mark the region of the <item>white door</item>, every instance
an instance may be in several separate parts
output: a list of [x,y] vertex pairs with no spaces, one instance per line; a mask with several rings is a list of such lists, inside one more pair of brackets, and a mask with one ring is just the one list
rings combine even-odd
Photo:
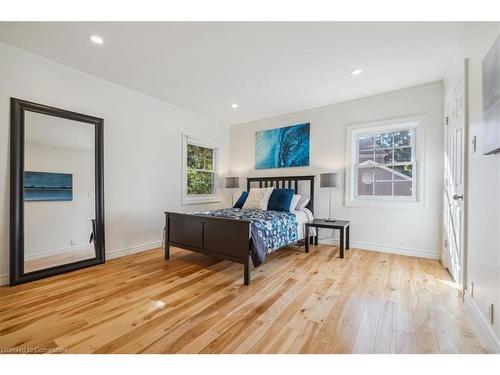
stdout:
[[466,147],[467,143],[466,122],[466,68],[467,60],[463,66],[452,78],[445,82],[445,135],[444,140],[445,144],[444,189],[444,254],[443,262],[456,282],[462,284],[464,279],[465,261],[464,253],[465,241],[465,225],[464,204],[466,188]]

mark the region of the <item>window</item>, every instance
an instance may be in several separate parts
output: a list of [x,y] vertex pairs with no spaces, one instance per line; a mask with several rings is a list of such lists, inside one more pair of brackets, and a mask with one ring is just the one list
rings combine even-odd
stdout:
[[187,144],[187,195],[209,195],[214,194],[215,169],[214,166],[214,149],[191,144]]
[[424,190],[419,188],[424,185],[424,159],[419,159],[423,153],[424,125],[427,120],[427,115],[423,114],[410,117],[391,119],[368,123],[352,125],[347,128],[346,162],[350,166],[346,170],[346,187],[345,192],[346,206],[365,207],[420,208],[425,207]]
[[218,149],[213,145],[193,138],[188,136],[184,136],[183,169],[183,204],[210,202],[217,201],[217,153]]
[[414,174],[415,168],[415,154],[414,149],[415,129],[399,129],[395,131],[388,131],[357,135],[356,143],[357,150],[356,157],[356,197],[408,197],[413,198],[415,194]]

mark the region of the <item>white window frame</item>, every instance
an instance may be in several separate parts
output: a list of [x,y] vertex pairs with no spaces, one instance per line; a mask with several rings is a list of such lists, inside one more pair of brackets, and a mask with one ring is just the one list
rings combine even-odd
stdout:
[[[423,156],[424,144],[424,127],[422,125],[426,119],[426,115],[419,115],[415,116],[396,118],[366,123],[349,125],[347,129],[346,150],[346,162],[347,160],[345,199],[347,206],[358,207],[373,207],[414,208],[422,208],[425,206],[424,197],[423,180],[424,160]],[[410,163],[401,163],[403,164],[413,164],[412,189],[412,196],[366,196],[357,194],[358,142],[359,137],[365,135],[373,135],[386,132],[394,132],[399,130],[413,130],[412,145],[412,159]]]
[[[219,164],[219,147],[217,143],[200,137],[194,137],[184,133],[183,132],[182,141],[182,204],[187,205],[209,203],[216,203],[222,201],[218,195]],[[187,195],[187,150],[188,144],[213,149],[214,153],[213,154],[215,177],[214,175],[214,190],[213,194],[195,195]]]

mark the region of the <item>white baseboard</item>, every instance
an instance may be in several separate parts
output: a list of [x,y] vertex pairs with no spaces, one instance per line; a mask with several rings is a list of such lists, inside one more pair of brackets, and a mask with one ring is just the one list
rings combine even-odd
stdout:
[[491,326],[487,321],[474,300],[467,294],[465,296],[465,303],[469,309],[474,320],[476,324],[475,325],[478,329],[481,341],[484,343],[491,352],[499,354],[500,352],[500,340],[495,334]]
[[0,286],[4,285],[8,285],[9,283],[9,275],[0,275]]
[[112,259],[145,251],[161,247],[163,241],[159,240],[160,241],[155,241],[122,249],[119,249],[106,252],[106,259]]
[[[404,247],[400,247],[389,245],[373,243],[353,241],[350,241],[350,247],[354,248],[387,253],[431,259],[437,260],[441,259],[439,251],[435,251],[420,249]],[[320,239],[319,242],[321,243],[333,245],[339,245],[339,240],[335,238],[328,238]]]
[[84,250],[90,246],[88,245],[94,246],[90,244],[81,244],[83,245],[79,245],[62,248],[50,250],[41,251],[34,254],[29,255],[25,256],[26,261],[27,260],[34,260],[46,257],[62,254],[64,254],[71,251],[75,251]]
[[[117,258],[128,255],[161,247],[163,241],[159,240],[160,241],[155,241],[126,248],[109,251],[107,251],[105,255],[107,260]],[[9,274],[5,275],[0,275],[0,285],[9,285]]]

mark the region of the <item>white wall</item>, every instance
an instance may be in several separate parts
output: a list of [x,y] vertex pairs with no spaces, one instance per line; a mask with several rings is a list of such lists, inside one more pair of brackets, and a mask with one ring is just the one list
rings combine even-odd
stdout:
[[[497,339],[497,350],[500,350],[500,199],[500,154],[485,156],[482,152],[483,141],[482,104],[482,61],[493,43],[500,33],[500,23],[467,23],[464,29],[457,54],[457,60],[469,59],[468,81],[469,117],[469,141],[476,135],[478,151],[473,153],[470,146],[468,157],[468,185],[469,191],[467,199],[468,210],[468,240],[467,273],[468,295],[471,291],[470,282],[474,282],[473,306],[484,318],[485,326],[491,328]],[[488,303],[495,303],[495,325],[488,324]]]
[[[181,158],[182,132],[211,139],[220,144],[220,170],[222,175],[227,171],[228,155],[228,130],[226,126],[163,102],[45,59],[0,43],[0,254],[0,281],[7,282],[9,262],[9,146],[10,96],[104,118],[104,147],[106,250],[107,258],[131,251],[158,246],[160,242],[165,210],[188,211],[198,207],[181,207]],[[204,208],[214,208],[224,205],[224,201],[219,204],[203,205]]]
[[92,230],[91,219],[95,218],[94,183],[94,150],[86,150],[61,147],[53,145],[25,142],[25,170],[41,172],[66,173],[72,174],[73,189],[73,199],[69,201],[25,201],[24,206],[24,234],[25,258],[33,259],[42,256],[46,256],[57,250],[68,249],[72,246],[89,244],[89,236]]
[[[424,185],[419,188],[424,195],[421,208],[396,208],[348,207],[344,205],[344,195],[341,188],[335,192],[335,217],[352,220],[351,237],[353,246],[439,259],[441,244],[442,164],[443,142],[442,128],[443,104],[442,82],[438,82],[404,90],[322,108],[255,122],[233,126],[230,133],[230,170],[232,175],[239,176],[305,175],[336,171],[343,171],[346,166],[345,154],[346,146],[346,128],[351,124],[418,115],[426,115],[422,124],[424,136],[424,153],[421,157],[426,166],[423,177]],[[279,127],[304,122],[311,122],[310,147],[310,167],[261,170],[254,170],[255,131]],[[315,217],[328,217],[328,190],[317,187],[315,193]],[[320,185],[318,176],[316,186]]]

